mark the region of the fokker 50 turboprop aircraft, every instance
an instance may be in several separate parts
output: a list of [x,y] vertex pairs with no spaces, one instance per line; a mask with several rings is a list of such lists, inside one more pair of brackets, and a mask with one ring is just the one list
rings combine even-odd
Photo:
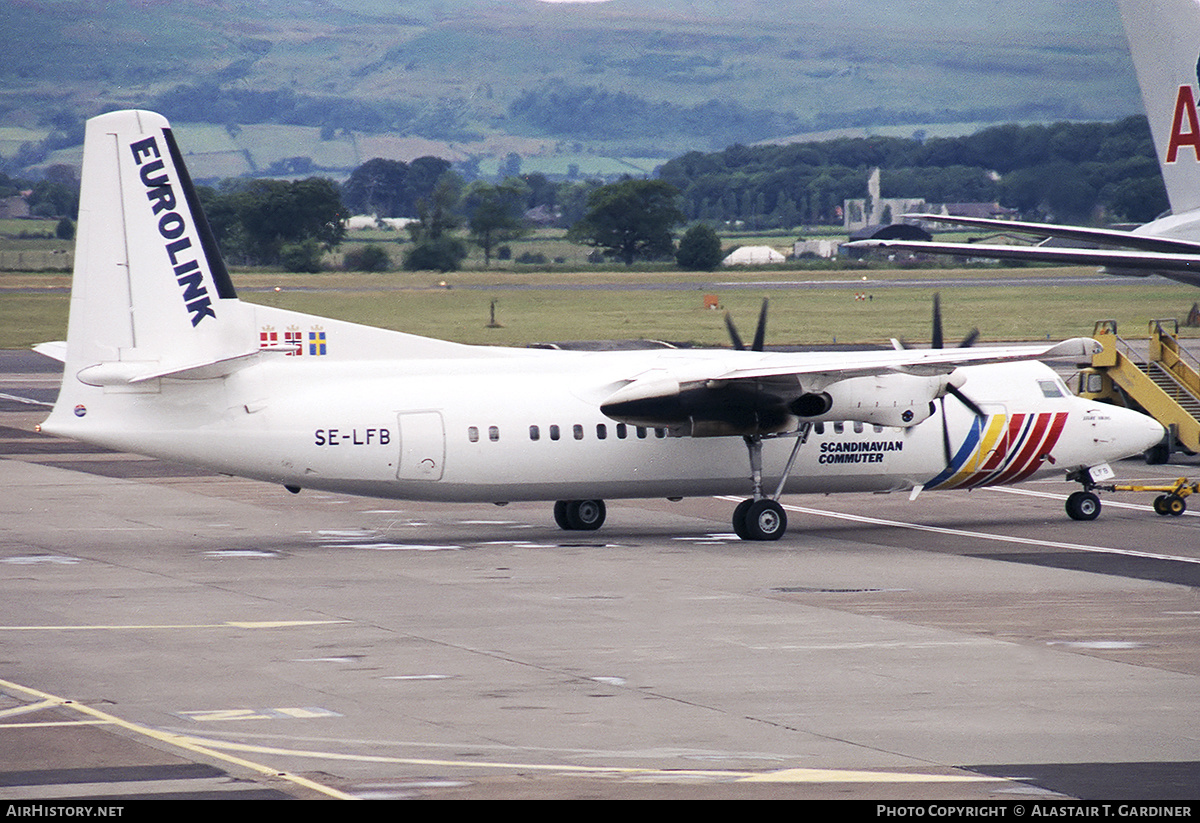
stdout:
[[860,248],[887,248],[946,255],[1021,260],[1066,265],[1097,264],[1110,274],[1134,276],[1158,275],[1200,287],[1200,114],[1197,110],[1200,93],[1200,0],[1118,0],[1172,212],[1129,232],[1121,230],[938,215],[905,214],[904,219],[916,218],[1043,238],[1058,238],[1084,247],[1036,245],[1032,246],[892,240],[862,240],[849,245]]
[[153,112],[125,111],[98,116],[87,124],[77,246],[67,341],[37,348],[65,361],[63,385],[44,432],[283,485],[292,492],[307,488],[381,497],[437,501],[555,500],[555,518],[564,529],[597,529],[605,518],[604,498],[746,494],[732,516],[736,533],[748,539],[779,539],[786,527],[781,493],[962,489],[1064,473],[1084,485],[1067,503],[1072,518],[1093,519],[1100,511],[1092,485],[1111,471],[1106,464],[1158,444],[1164,430],[1147,416],[1073,397],[1050,368],[1032,359],[1044,356],[1086,357],[1099,345],[1085,337],[1051,345],[806,354],[764,353],[760,331],[751,350],[573,352],[460,345],[242,302],[236,296],[166,120]]

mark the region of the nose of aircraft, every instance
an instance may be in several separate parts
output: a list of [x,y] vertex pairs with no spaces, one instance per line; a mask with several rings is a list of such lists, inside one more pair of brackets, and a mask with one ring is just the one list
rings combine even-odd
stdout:
[[1121,407],[1111,407],[1109,413],[1112,419],[1114,442],[1121,447],[1124,456],[1129,456],[1145,451],[1161,442],[1165,432],[1164,427],[1156,420],[1142,413]]

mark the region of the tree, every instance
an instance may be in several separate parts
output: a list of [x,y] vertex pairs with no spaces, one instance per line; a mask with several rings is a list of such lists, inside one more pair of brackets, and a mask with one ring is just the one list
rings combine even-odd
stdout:
[[343,198],[346,206],[355,213],[372,214],[382,217],[411,217],[417,215],[417,204],[422,200],[429,200],[438,181],[451,167],[450,161],[430,156],[422,156],[407,164],[401,161],[375,158],[356,168],[343,186]]
[[720,266],[723,258],[720,240],[715,231],[707,224],[698,224],[688,229],[680,242],[676,257],[677,264],[683,269],[691,271],[711,271]]
[[523,187],[513,182],[491,184],[480,181],[473,184],[468,191],[466,201],[468,216],[468,227],[471,239],[485,253],[485,266],[490,266],[492,250],[496,245],[517,238],[529,232],[522,219],[524,201],[527,194]]
[[385,249],[378,245],[369,244],[347,251],[343,258],[343,268],[348,271],[375,272],[387,271],[391,266],[391,260]]
[[356,168],[343,185],[343,199],[347,207],[355,214],[373,214],[380,217],[394,217],[409,216],[402,212],[407,202],[407,181],[408,165],[402,161],[374,158]]
[[55,234],[56,238],[63,240],[74,240],[76,232],[75,224],[67,217],[62,217],[56,225]]
[[[311,239],[320,248],[328,249],[339,244],[345,233],[345,217],[338,186],[329,179],[310,178],[301,181],[259,180],[229,186],[220,192],[202,189],[200,195],[204,210],[221,248],[230,258],[252,264],[274,264],[280,262],[284,246],[302,246]],[[288,259],[293,262],[302,259],[296,248],[289,248]],[[311,257],[313,246],[309,245],[306,252]]]
[[445,272],[457,270],[466,254],[465,244],[459,239],[448,235],[437,239],[429,239],[417,244],[404,255],[403,268],[408,271],[435,270]]
[[444,172],[438,180],[428,200],[420,200],[417,204],[418,219],[406,226],[414,245],[405,255],[402,264],[404,269],[411,271],[431,269],[445,271],[456,270],[467,253],[465,243],[449,233],[462,224],[457,208],[461,197],[462,180],[452,172]]
[[662,181],[629,179],[597,188],[588,196],[588,213],[568,231],[568,238],[575,242],[601,248],[606,255],[618,258],[630,266],[638,257],[653,259],[671,255],[673,251],[671,229],[685,218],[677,203],[680,194],[675,187]]

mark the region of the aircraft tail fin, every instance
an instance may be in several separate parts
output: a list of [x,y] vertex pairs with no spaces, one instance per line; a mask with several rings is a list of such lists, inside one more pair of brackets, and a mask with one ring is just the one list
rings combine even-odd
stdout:
[[1124,26],[1172,210],[1177,216],[1200,208],[1200,92],[1200,0],[1119,0]]
[[119,111],[94,118],[87,123],[66,357],[68,371],[104,363],[151,364],[158,369],[223,359],[240,353],[251,339],[253,328],[247,322],[168,123],[161,115],[145,111]]

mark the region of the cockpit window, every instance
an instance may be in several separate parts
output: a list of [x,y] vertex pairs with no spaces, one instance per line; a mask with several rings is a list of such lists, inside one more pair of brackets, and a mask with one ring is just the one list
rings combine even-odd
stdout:
[[1045,398],[1055,398],[1065,396],[1057,381],[1047,380],[1039,380],[1038,384]]

